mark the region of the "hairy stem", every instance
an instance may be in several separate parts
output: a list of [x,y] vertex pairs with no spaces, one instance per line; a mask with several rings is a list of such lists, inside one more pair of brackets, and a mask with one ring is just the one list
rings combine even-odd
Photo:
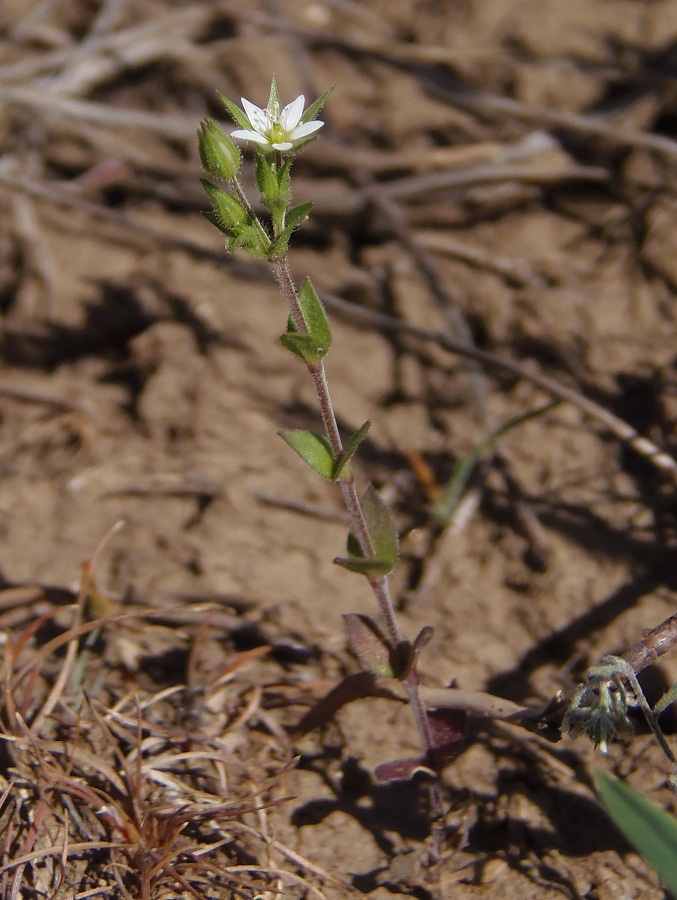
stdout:
[[[307,365],[314,383],[326,435],[336,460],[342,454],[343,447],[331,399],[323,362]],[[359,500],[355,479],[351,477],[337,481],[364,558],[373,559],[375,555],[372,542]],[[287,256],[271,258],[269,262],[275,279],[286,300],[297,331],[307,332]],[[390,593],[388,576],[368,577],[371,587],[376,597],[389,639],[394,648],[398,648],[404,643]],[[414,665],[403,682],[414,716],[424,752],[429,754],[433,745],[425,704],[421,695],[418,673]],[[439,855],[444,820],[442,791],[436,782],[431,789],[431,809],[433,820],[434,854]]]

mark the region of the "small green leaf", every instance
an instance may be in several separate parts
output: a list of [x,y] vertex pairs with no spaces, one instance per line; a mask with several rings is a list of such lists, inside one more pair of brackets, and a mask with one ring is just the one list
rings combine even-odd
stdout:
[[293,319],[289,316],[286,333],[280,339],[283,345],[310,364],[317,364],[326,354],[329,350],[331,345],[331,331],[324,308],[309,279],[307,279],[298,293],[298,301],[304,324],[307,330],[299,332]]
[[286,214],[285,221],[285,231],[290,233],[301,225],[303,221],[307,218],[313,206],[313,202],[305,202],[297,205],[289,209]]
[[325,309],[310,280],[306,279],[298,293],[298,299],[304,321],[309,333],[325,348],[324,353],[329,351],[331,344],[331,331]]
[[266,259],[270,258],[271,243],[269,238],[262,227],[257,223],[242,227],[237,235],[232,237],[228,249],[232,251],[240,247],[257,258]]
[[252,125],[245,113],[224,95],[219,92],[219,97],[236,124],[242,129],[252,131]]
[[351,528],[347,541],[348,558],[336,558],[334,562],[351,571],[371,577],[380,577],[388,574],[393,569],[398,557],[398,538],[397,531],[388,506],[373,486],[369,485],[360,504],[371,540],[374,553],[373,557],[365,558],[357,537]]
[[284,347],[303,359],[307,364],[316,365],[323,357],[326,354],[327,350],[315,337],[307,333],[300,333],[289,331],[280,336],[280,341]]
[[366,616],[352,613],[343,615],[350,645],[364,669],[375,674],[387,677],[395,677],[392,661],[392,650],[387,640],[373,620]]
[[430,642],[434,633],[432,626],[424,626],[418,634],[413,643],[406,641],[401,641],[394,658],[395,662],[396,677],[403,679],[407,678],[417,664],[421,650]]
[[298,429],[292,430],[282,430],[278,432],[283,439],[312,469],[325,478],[332,479],[334,464],[334,460],[330,445],[327,439],[310,431]]
[[363,575],[369,578],[380,578],[390,573],[393,568],[393,564],[386,560],[357,558],[349,557],[335,557],[334,563],[354,573]]
[[373,485],[369,485],[361,503],[362,510],[373,546],[374,554],[377,559],[388,561],[393,568],[398,558],[398,534],[389,508]]
[[230,230],[224,227],[219,218],[213,210],[209,211],[202,211],[203,217],[209,221],[213,225],[229,237],[230,237]]
[[600,772],[597,777],[597,788],[605,809],[615,824],[633,846],[655,869],[668,891],[677,898],[677,820],[655,802],[644,797],[626,784],[604,772]]
[[368,419],[357,431],[352,434],[346,443],[343,451],[336,464],[336,469],[334,475],[335,480],[340,480],[350,477],[351,471],[351,460],[360,445],[366,438],[370,426],[370,422]]

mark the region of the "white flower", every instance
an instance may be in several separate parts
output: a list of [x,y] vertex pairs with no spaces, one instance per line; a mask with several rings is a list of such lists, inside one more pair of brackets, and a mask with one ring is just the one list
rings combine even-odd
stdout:
[[302,94],[281,110],[276,98],[272,93],[266,109],[261,109],[244,98],[240,99],[252,129],[248,130],[241,129],[232,132],[232,138],[253,142],[265,151],[287,152],[306,139],[323,125],[322,121],[301,122],[305,99]]

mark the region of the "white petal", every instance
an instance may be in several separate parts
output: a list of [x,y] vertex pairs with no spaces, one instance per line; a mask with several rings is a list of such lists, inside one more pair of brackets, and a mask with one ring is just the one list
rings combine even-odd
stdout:
[[301,118],[305,101],[303,93],[291,103],[284,107],[279,117],[280,125],[287,131],[292,131],[298,124]]
[[266,145],[270,144],[268,138],[256,131],[242,130],[236,130],[231,133],[231,137],[241,140],[245,140],[254,142],[258,144]]
[[269,119],[266,111],[256,106],[244,98],[240,98],[246,114],[250,122],[256,131],[265,132]]
[[289,136],[292,141],[297,141],[304,138],[313,133],[323,126],[324,122],[315,120],[314,121],[302,124],[295,128]]
[[285,152],[293,148],[293,144],[289,141],[284,142],[276,143],[272,144],[273,149],[280,152]]

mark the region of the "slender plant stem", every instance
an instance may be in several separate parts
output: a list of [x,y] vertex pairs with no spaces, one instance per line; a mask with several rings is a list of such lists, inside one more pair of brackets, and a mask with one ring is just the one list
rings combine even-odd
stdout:
[[[314,383],[326,435],[336,460],[340,457],[343,447],[331,399],[323,361],[307,365]],[[345,505],[348,511],[353,529],[365,558],[375,558],[374,548],[359,500],[355,479],[351,476],[338,481]],[[287,256],[271,258],[269,262],[273,275],[287,302],[294,325],[299,332],[307,332]],[[413,666],[403,682],[414,716],[424,752],[428,754],[434,748],[425,704],[422,697],[417,669]],[[389,639],[395,650],[403,645],[403,639],[390,593],[388,576],[368,577],[369,582],[378,602]],[[435,857],[439,857],[444,819],[443,797],[439,783],[435,782],[431,788],[431,807],[433,822],[433,852]]]

